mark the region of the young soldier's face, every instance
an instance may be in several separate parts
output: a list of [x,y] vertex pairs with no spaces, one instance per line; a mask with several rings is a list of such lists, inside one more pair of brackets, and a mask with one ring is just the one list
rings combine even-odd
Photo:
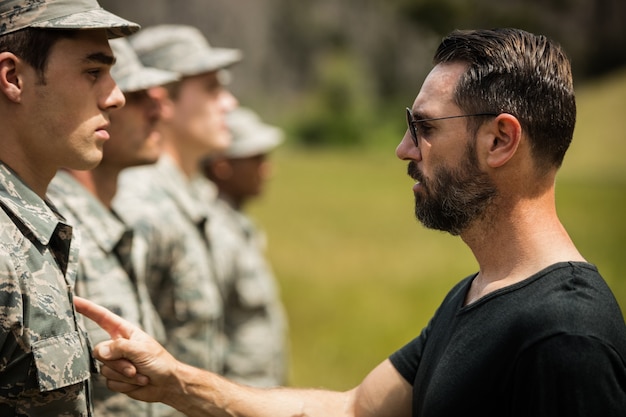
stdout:
[[162,149],[162,140],[161,135],[157,128],[157,124],[160,118],[160,103],[152,97],[149,90],[142,90],[125,94],[126,104],[124,108],[114,111],[111,116],[110,139],[104,146],[104,155],[101,165],[116,166],[119,170],[129,167],[157,162]]
[[211,72],[186,78],[181,82],[180,92],[175,100],[176,105],[174,118],[178,131],[183,133],[176,139],[185,140],[188,147],[197,151],[200,155],[204,155],[225,149],[230,143],[231,135],[226,123],[226,114],[234,109],[238,104],[236,99],[221,83],[218,76],[218,72]]
[[100,162],[104,143],[109,139],[109,114],[111,110],[122,107],[125,102],[124,97],[110,75],[110,69],[114,61],[105,30],[77,30],[75,36],[59,40],[51,49],[44,77],[46,82],[41,82],[33,70],[25,72],[25,83],[31,83],[23,98],[24,114],[29,116],[32,123],[23,127],[23,136],[28,143],[30,156],[36,162],[49,167],[66,167],[76,169],[91,169]]

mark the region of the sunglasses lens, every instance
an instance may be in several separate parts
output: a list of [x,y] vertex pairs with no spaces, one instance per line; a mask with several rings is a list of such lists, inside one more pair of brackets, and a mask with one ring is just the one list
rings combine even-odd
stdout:
[[406,110],[407,123],[409,132],[416,147],[418,146],[417,141],[417,134],[413,120],[413,117],[410,109],[408,107]]

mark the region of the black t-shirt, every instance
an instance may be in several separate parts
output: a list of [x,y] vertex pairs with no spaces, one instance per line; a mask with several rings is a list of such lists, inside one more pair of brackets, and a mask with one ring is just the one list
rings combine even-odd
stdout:
[[531,417],[554,416],[590,416],[597,417],[626,416],[626,326],[617,302],[595,267],[586,263],[569,262],[555,264],[516,284],[496,291],[465,307],[463,303],[473,277],[468,277],[453,288],[421,335],[390,356],[390,360],[402,376],[413,385],[413,416],[426,417],[476,416],[524,416]]

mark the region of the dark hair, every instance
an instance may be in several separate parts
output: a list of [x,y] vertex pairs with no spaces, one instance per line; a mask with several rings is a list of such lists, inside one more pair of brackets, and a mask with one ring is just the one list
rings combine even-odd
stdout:
[[468,69],[461,77],[455,90],[455,102],[464,112],[471,113],[490,112],[509,113],[517,117],[530,142],[532,151],[539,169],[546,170],[561,166],[565,154],[572,140],[576,117],[576,105],[570,63],[561,47],[544,36],[539,36],[517,29],[507,29],[455,31],[443,39],[434,56],[434,63],[462,62],[468,64]]
[[39,75],[41,84],[46,84],[45,76],[45,72],[51,50],[58,40],[65,38],[71,38],[75,36],[76,30],[61,30],[34,28],[26,28],[4,35],[0,36],[0,52],[10,52],[22,59],[36,70]]

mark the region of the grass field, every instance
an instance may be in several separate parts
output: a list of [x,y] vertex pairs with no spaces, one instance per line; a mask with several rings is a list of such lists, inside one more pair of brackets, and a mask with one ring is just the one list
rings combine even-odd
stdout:
[[[264,198],[251,207],[253,215],[269,234],[269,255],[279,279],[290,320],[291,358],[291,385],[346,389],[356,385],[370,369],[420,332],[450,287],[459,280],[478,268],[471,254],[458,238],[425,229],[413,219],[412,181],[406,175],[406,163],[395,159],[393,144],[388,147],[369,147],[363,150],[306,151],[286,145],[274,154],[275,175]],[[626,165],[623,160],[626,150],[626,71],[577,90],[579,113],[576,135],[557,183],[557,199],[561,219],[586,258],[597,265],[615,292],[622,309],[626,311],[626,265],[624,258],[626,243]]]

